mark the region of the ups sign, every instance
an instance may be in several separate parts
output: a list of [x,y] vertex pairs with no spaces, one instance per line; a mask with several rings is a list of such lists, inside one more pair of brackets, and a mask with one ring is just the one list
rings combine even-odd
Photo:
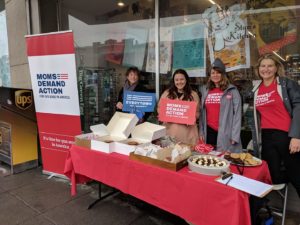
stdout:
[[15,105],[19,108],[23,110],[27,109],[28,108],[32,105],[32,91],[26,90],[17,90],[19,91],[15,91]]

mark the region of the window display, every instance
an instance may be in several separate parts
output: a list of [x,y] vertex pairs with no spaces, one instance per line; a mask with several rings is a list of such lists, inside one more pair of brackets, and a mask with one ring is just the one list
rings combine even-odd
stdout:
[[88,132],[90,131],[90,126],[95,124],[104,123],[106,124],[111,118],[111,112],[114,112],[117,98],[117,86],[116,88],[117,75],[114,69],[109,69],[89,68],[80,67],[78,70],[78,77],[80,112],[82,119],[82,127],[83,131]]
[[[62,27],[74,30],[78,62],[78,72],[82,68],[113,68],[116,73],[116,84],[108,84],[119,90],[125,81],[122,75],[128,66],[136,66],[141,70],[142,78],[149,89],[157,91],[157,97],[166,89],[171,79],[172,71],[177,68],[186,68],[191,77],[191,86],[198,91],[207,81],[207,69],[215,58],[220,58],[224,61],[228,75],[233,84],[236,85],[241,94],[244,106],[243,129],[251,130],[251,102],[249,98],[249,92],[252,87],[252,81],[257,79],[253,69],[259,56],[266,52],[271,52],[279,58],[286,68],[287,76],[299,81],[299,44],[297,35],[299,27],[297,7],[298,3],[294,0],[257,1],[247,0],[239,2],[228,0],[220,2],[206,1],[174,1],[168,0],[159,2],[159,18],[155,18],[155,2],[147,0],[130,1],[121,8],[109,0],[85,5],[83,0],[76,3],[67,0],[62,3],[61,18]],[[114,101],[115,95],[105,95],[108,91],[108,87],[103,89],[103,99],[92,92],[96,85],[92,84],[88,87],[90,96],[86,108],[90,108],[91,103],[98,108],[97,104],[104,104],[109,100]],[[159,35],[160,74],[156,74],[156,35],[155,22],[159,19]],[[94,109],[88,112],[95,112],[95,114],[112,116],[114,110],[105,107],[98,112]],[[99,122],[96,118],[86,120],[87,124]],[[102,100],[92,103],[96,97]],[[107,82],[113,82],[110,78]]]
[[7,31],[6,20],[6,12],[4,6],[4,0],[0,0],[0,48],[0,86],[9,87],[10,87],[10,69],[9,64],[8,45]]

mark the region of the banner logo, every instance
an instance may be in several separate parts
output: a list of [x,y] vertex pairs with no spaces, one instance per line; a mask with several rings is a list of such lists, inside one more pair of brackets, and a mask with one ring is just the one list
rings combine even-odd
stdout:
[[25,110],[31,106],[32,104],[32,91],[24,90],[19,90],[15,92],[15,105],[19,108],[23,110]]

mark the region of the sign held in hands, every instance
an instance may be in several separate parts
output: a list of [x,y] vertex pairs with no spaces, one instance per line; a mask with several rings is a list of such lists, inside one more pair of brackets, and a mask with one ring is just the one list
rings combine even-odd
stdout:
[[196,111],[197,103],[192,101],[174,100],[166,98],[164,98],[160,100],[159,114],[159,120],[163,122],[171,122],[181,124],[193,125],[196,121]]

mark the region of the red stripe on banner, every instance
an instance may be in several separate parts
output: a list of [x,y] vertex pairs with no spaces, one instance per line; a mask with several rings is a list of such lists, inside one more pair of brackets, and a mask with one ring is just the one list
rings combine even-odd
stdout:
[[42,146],[41,150],[43,165],[43,170],[46,171],[55,173],[59,174],[63,174],[65,162],[66,158],[67,158],[68,152],[62,152],[44,148]]
[[81,129],[80,116],[58,114],[42,113],[36,112],[36,115],[38,124],[39,132],[67,135],[76,135],[81,134]]
[[37,113],[36,114],[39,132],[39,136],[42,156],[43,164],[43,169],[46,171],[63,174],[65,161],[69,150],[71,146],[74,142],[74,136],[80,134],[81,134],[80,116],[43,113]]
[[74,43],[73,33],[71,32],[63,32],[65,33],[61,33],[45,35],[32,36],[26,37],[27,47],[27,55],[30,56],[54,55],[67,54],[74,54],[74,46],[73,41]]

